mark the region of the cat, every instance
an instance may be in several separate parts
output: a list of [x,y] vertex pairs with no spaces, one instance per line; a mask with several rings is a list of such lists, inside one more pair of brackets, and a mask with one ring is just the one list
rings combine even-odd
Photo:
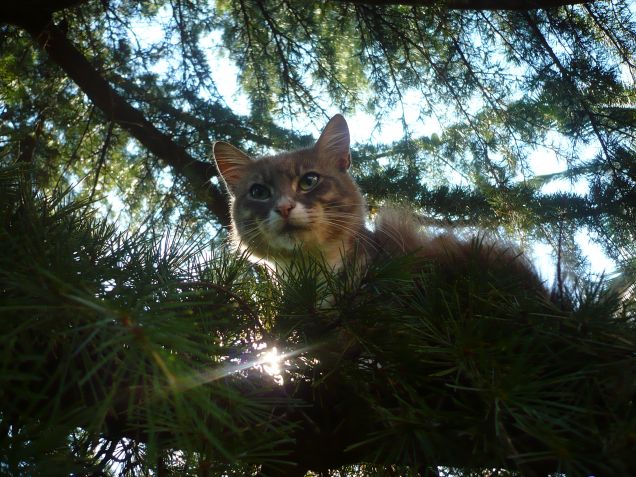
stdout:
[[213,156],[220,174],[230,194],[233,241],[248,250],[255,258],[265,260],[276,268],[288,266],[297,248],[324,261],[336,272],[352,260],[363,266],[380,256],[391,257],[410,253],[434,265],[453,282],[464,277],[472,270],[498,277],[504,285],[512,280],[523,288],[544,291],[543,283],[525,256],[508,244],[487,240],[481,235],[465,238],[446,232],[432,234],[422,229],[415,217],[404,208],[388,207],[378,213],[373,231],[366,228],[367,207],[363,195],[349,172],[351,162],[349,129],[344,117],[337,113],[328,123],[313,147],[253,159],[227,142],[216,142],[213,146]]

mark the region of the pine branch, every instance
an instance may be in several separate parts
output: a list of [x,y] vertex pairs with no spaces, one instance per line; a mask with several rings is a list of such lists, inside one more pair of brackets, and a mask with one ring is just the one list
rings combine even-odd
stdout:
[[595,0],[444,0],[440,1],[436,0],[338,0],[344,3],[354,3],[385,6],[388,5],[405,5],[425,7],[441,6],[453,10],[501,10],[524,11],[538,9],[542,9],[555,8],[565,6],[591,3]]
[[[633,437],[636,432],[636,418],[633,414],[636,332],[632,307],[600,285],[584,287],[571,300],[573,311],[563,311],[506,271],[511,265],[505,262],[489,273],[479,262],[481,243],[476,243],[462,264],[439,267],[409,256],[376,260],[361,278],[353,269],[330,275],[323,265],[301,255],[289,270],[274,280],[250,267],[245,258],[223,253],[208,262],[200,259],[201,248],[173,236],[118,235],[112,227],[93,218],[88,204],[40,196],[12,171],[0,171],[0,182],[9,193],[0,196],[0,350],[0,387],[1,459],[32,474],[56,461],[85,472],[103,467],[116,441],[125,471],[135,473],[161,464],[183,475],[228,473],[237,466],[270,475],[300,475],[307,470],[322,472],[370,463],[377,468],[420,469],[441,466],[457,469],[458,476],[493,467],[527,475],[634,475]],[[261,345],[276,346],[285,357],[279,383],[259,369]],[[175,451],[175,463],[164,457]]]
[[74,47],[63,32],[48,18],[43,19],[36,16],[21,19],[19,25],[25,29],[39,46],[48,54],[50,59],[63,69],[68,75],[103,113],[110,120],[116,123],[138,140],[147,149],[173,168],[176,173],[186,178],[191,188],[223,225],[229,225],[229,210],[227,197],[219,188],[210,182],[210,178],[216,176],[217,172],[214,164],[195,159],[182,147],[148,121],[141,112],[133,107],[118,93],[110,85],[88,61],[81,52]]

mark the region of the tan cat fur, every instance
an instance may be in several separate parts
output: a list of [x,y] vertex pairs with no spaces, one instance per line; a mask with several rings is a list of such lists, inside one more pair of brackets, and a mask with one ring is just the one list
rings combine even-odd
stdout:
[[[436,265],[453,279],[464,275],[470,267],[478,267],[486,272],[508,274],[532,289],[543,289],[543,284],[525,257],[508,245],[477,236],[465,239],[449,233],[428,234],[416,221],[411,212],[398,208],[387,208],[379,212],[372,232],[364,226],[367,210],[363,196],[348,172],[351,163],[348,126],[342,115],[336,115],[328,123],[315,145],[310,148],[254,159],[227,143],[219,142],[214,144],[213,153],[220,173],[230,193],[234,242],[250,251],[254,257],[265,260],[276,266],[285,266],[291,258],[295,248],[300,247],[306,252],[323,258],[336,271],[354,254],[361,264],[380,255],[394,256],[406,253],[412,253]],[[308,182],[317,182],[305,191]]]

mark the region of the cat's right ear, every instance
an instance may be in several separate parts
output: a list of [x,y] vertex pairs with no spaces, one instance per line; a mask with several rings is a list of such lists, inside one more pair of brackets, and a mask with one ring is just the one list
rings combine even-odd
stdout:
[[227,186],[229,191],[232,193],[234,189],[244,174],[245,168],[252,161],[249,156],[230,144],[222,141],[218,141],[213,144],[213,156],[220,174]]
[[322,132],[315,146],[315,148],[321,156],[328,158],[333,161],[339,170],[346,171],[351,166],[350,142],[350,138],[348,126],[344,116],[337,114],[330,119]]

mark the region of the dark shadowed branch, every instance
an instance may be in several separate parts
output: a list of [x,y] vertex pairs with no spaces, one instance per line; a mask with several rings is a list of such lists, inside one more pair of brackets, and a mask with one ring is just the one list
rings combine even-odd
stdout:
[[441,0],[443,1],[435,0],[340,0],[344,3],[353,3],[375,5],[394,5],[398,4],[424,7],[429,6],[439,6],[457,10],[516,10],[520,11],[538,9],[554,8],[569,5],[588,3],[593,3],[588,0]]
[[84,56],[68,39],[64,33],[49,19],[37,19],[33,22],[23,21],[21,25],[47,54],[52,61],[62,68],[65,72],[106,116],[128,132],[152,153],[174,169],[175,173],[187,179],[190,188],[195,194],[219,220],[224,225],[229,224],[228,202],[224,193],[210,182],[210,178],[216,175],[216,167],[210,162],[206,162],[195,159],[182,147],[146,119],[143,113],[133,107],[119,94],[112,87]]

